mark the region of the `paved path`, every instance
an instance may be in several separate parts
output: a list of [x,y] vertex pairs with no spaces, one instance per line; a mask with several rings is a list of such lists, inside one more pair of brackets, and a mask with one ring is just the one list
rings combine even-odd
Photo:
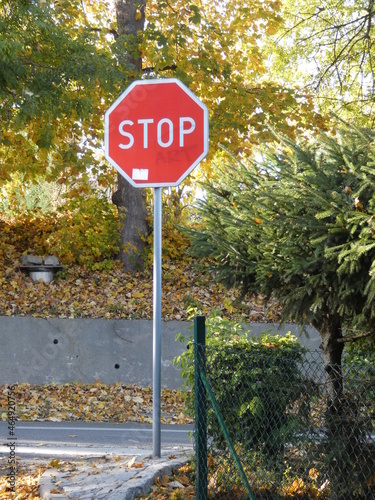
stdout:
[[[162,458],[152,459],[152,426],[135,423],[123,424],[75,422],[17,422],[15,432],[18,463],[35,461],[36,464],[50,464],[55,460],[56,467],[48,469],[42,476],[40,482],[40,495],[43,500],[72,499],[87,500],[91,499],[132,500],[134,496],[149,493],[156,477],[170,474],[172,470],[177,469],[192,457],[193,449],[190,433],[193,426],[162,425]],[[7,422],[0,422],[0,460],[6,461],[9,450],[7,438]]]
[[[76,422],[16,422],[13,438],[16,444],[17,455],[39,456],[43,455],[74,456],[101,456],[105,454],[139,454],[141,449],[143,454],[152,454],[152,426],[148,424],[130,423],[123,424]],[[191,425],[161,425],[161,448],[166,448],[192,445],[190,434],[193,428]],[[9,452],[8,426],[7,422],[0,422],[0,455]]]
[[88,461],[83,464],[69,463],[57,469],[49,469],[42,476],[39,483],[41,500],[69,499],[90,500],[133,500],[135,496],[148,494],[157,477],[169,475],[187,462],[192,457],[192,448],[185,450],[173,450],[163,451],[161,458],[153,459],[149,456],[128,456],[110,457]]

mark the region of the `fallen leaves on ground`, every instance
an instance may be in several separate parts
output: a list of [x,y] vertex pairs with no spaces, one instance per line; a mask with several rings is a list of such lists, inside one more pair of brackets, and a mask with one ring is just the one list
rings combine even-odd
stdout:
[[[111,461],[116,462],[124,460],[124,457],[108,458],[99,458],[79,457],[74,460],[70,460],[43,458],[35,458],[30,459],[24,458],[18,458],[17,462],[16,479],[16,486],[14,492],[9,490],[9,485],[7,477],[8,471],[7,457],[0,458],[0,499],[25,500],[40,500],[39,491],[38,487],[40,478],[45,471],[52,468],[61,473],[71,473],[75,474],[81,467],[90,467],[95,468]],[[56,487],[51,490],[51,494],[61,494],[62,492],[57,482]]]
[[[139,319],[152,319],[153,287],[152,269],[136,273],[125,273],[120,264],[108,271],[91,271],[79,266],[67,267],[53,282],[34,281],[14,266],[0,268],[0,315],[13,315],[43,317],[78,318]],[[197,270],[192,264],[171,261],[163,263],[162,303],[162,315],[164,320],[188,320],[189,308],[196,308],[207,315],[214,309],[229,318],[237,318],[240,314],[245,321],[275,322],[280,320],[280,310],[276,303],[271,301],[267,308],[263,297],[259,296],[244,302],[239,301],[238,291],[225,289],[222,285],[213,282],[207,272]]]
[[[135,385],[116,383],[106,385],[98,381],[93,384],[73,383],[59,384],[55,383],[40,385],[33,385],[22,383],[15,385],[16,415],[17,420],[75,421],[110,422],[129,422],[152,423],[152,391],[150,387],[142,387]],[[161,398],[161,419],[162,423],[186,424],[192,421],[185,413],[185,406],[183,394],[179,390],[162,389]],[[7,400],[8,386],[2,385],[0,389],[0,411],[2,420],[7,420]]]
[[150,495],[137,497],[140,500],[152,499],[155,500],[191,500],[196,498],[195,494],[194,473],[190,462],[180,468],[170,476],[166,475],[156,479],[154,484],[151,489]]
[[8,464],[0,462],[0,499],[25,500],[38,500],[40,499],[38,486],[40,477],[49,466],[47,463],[41,464],[37,464],[26,461],[25,463],[20,462],[17,466],[17,479],[15,491],[11,491],[9,488],[9,484],[7,475],[8,473]]
[[[111,463],[116,464],[117,468],[141,469],[144,465],[144,461],[139,461],[134,457],[129,461],[127,457],[119,457],[91,458],[79,459],[75,460],[47,459],[20,459],[17,465],[17,483],[15,492],[9,491],[7,478],[8,468],[6,461],[0,461],[0,499],[25,500],[40,500],[38,488],[39,479],[45,470],[53,468],[57,469],[59,473],[66,473],[74,476],[80,473],[82,467],[90,466],[94,472],[100,474],[101,468]],[[150,494],[140,498],[151,498],[159,500],[170,499],[195,499],[194,475],[190,462],[180,468],[169,476],[165,475],[156,479]],[[56,489],[52,491],[57,494],[63,492],[59,488],[59,483],[56,481]],[[171,454],[170,459],[176,458]]]
[[[125,273],[120,265],[108,271],[93,271],[77,266],[67,268],[51,283],[36,282],[17,269],[17,264],[8,262],[0,270],[0,315],[9,316],[15,315],[41,317],[126,319],[152,319],[153,272],[149,269],[135,274]],[[94,384],[48,384],[37,386],[24,383],[16,385],[17,420],[26,420],[124,422],[130,421],[150,423],[152,415],[152,392],[150,388],[131,385],[115,384],[105,385],[98,382]],[[240,316],[243,321],[276,322],[280,320],[280,308],[274,300],[267,307],[262,296],[243,302],[239,301],[238,291],[227,290],[221,285],[213,282],[207,273],[185,263],[163,262],[162,313],[164,320],[187,320],[190,308],[195,308],[207,316],[213,310],[231,319],[236,319]],[[38,500],[38,480],[43,471],[52,466],[48,464],[41,466],[32,464],[17,469],[18,479],[17,495],[7,490],[8,484],[5,470],[0,470],[0,498],[18,500]],[[154,485],[152,493],[146,498],[177,500],[195,498],[194,488],[190,483],[192,476],[188,469],[179,471],[170,478],[166,477],[158,484]],[[184,401],[181,392],[163,389],[161,399],[162,423],[191,423],[186,415]],[[0,385],[0,411],[2,420],[7,420],[7,388]]]
[[[14,386],[16,405],[16,420],[43,421],[65,421],[126,422],[152,423],[152,391],[150,387],[143,387],[118,383],[106,385],[98,381],[93,384],[58,384],[32,385],[25,383],[21,383]],[[42,467],[37,464],[21,467],[17,466],[17,490],[16,494],[8,490],[8,463],[0,464],[0,498],[18,500],[39,500],[38,491],[38,482],[41,475],[47,468],[59,468],[65,464],[58,459],[53,459]],[[185,424],[193,422],[185,413],[185,405],[182,393],[176,390],[162,389],[161,396],[161,423]],[[2,420],[7,420],[7,402],[8,386],[2,385],[0,389],[0,412]],[[128,467],[137,468],[142,467],[143,463],[129,463]]]

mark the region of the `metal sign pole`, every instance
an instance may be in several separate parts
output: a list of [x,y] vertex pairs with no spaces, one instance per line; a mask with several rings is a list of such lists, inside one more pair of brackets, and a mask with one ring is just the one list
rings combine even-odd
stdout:
[[154,188],[154,245],[153,268],[153,458],[161,457],[161,314],[162,292],[162,198],[162,187]]

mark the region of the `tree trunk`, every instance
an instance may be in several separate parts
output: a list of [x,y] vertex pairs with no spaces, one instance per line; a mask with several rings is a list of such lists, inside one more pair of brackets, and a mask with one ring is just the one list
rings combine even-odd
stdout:
[[325,443],[325,462],[330,485],[330,500],[345,500],[352,498],[354,482],[350,480],[355,463],[358,457],[356,451],[361,436],[359,424],[353,416],[344,393],[344,385],[342,363],[343,343],[337,341],[342,338],[341,320],[336,316],[327,315],[315,326],[319,329],[322,341],[322,349],[326,374],[327,404],[326,420],[327,437]]
[[135,77],[138,77],[142,71],[142,57],[138,49],[139,39],[138,32],[144,31],[145,17],[145,1],[133,0],[115,0],[115,4],[118,36],[123,36],[127,49],[124,53],[121,62],[133,72]]
[[128,271],[133,271],[141,269],[144,265],[143,258],[144,256],[143,251],[145,247],[145,237],[148,232],[147,219],[147,213],[145,205],[145,190],[133,187],[118,173],[118,188],[112,197],[113,203],[118,207],[121,224],[120,235],[121,233],[121,248],[118,257],[124,265],[124,269]]
[[342,362],[343,344],[337,341],[342,338],[342,331],[340,318],[331,316],[328,312],[320,323],[315,325],[319,332],[322,340],[322,349],[326,375],[328,403],[328,411],[333,414],[341,412],[343,401],[343,383]]
[[[119,210],[121,225],[121,244],[122,248],[117,257],[123,262],[125,270],[131,271],[143,268],[143,251],[146,245],[144,237],[148,234],[148,227],[146,219],[147,215],[144,190],[134,187],[124,179],[122,175],[118,174],[118,190],[112,195],[112,200]],[[137,0],[115,0],[118,36],[124,36],[124,44],[126,41],[127,51],[123,55],[121,62],[133,75],[135,80],[142,72],[142,59],[138,49],[138,32],[143,30],[145,21],[144,10],[145,3]]]

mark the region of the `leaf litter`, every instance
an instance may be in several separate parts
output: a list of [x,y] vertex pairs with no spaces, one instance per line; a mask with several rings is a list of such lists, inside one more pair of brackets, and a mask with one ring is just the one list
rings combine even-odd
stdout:
[[[16,414],[16,419],[26,421],[51,421],[55,422],[66,421],[109,422],[122,423],[129,422],[152,423],[152,391],[150,387],[143,387],[135,385],[118,383],[105,384],[98,381],[93,384],[78,383],[30,385],[26,383],[15,384]],[[168,424],[183,424],[193,422],[185,413],[184,397],[180,390],[162,389],[161,394],[161,422]],[[0,389],[0,408],[2,420],[7,420],[7,397],[8,387],[3,385]]]
[[[115,265],[112,269],[104,271],[92,271],[80,266],[67,267],[52,282],[34,281],[14,266],[0,268],[0,316],[21,316],[75,318],[134,319],[152,319],[152,295],[153,291],[152,270],[148,268],[143,272],[133,273],[124,272],[120,265]],[[174,262],[170,261],[163,264],[162,307],[163,320],[188,320],[190,308],[195,308],[203,314],[207,315],[213,310],[229,318],[241,318],[245,321],[273,322],[280,320],[280,309],[272,299],[267,305],[261,295],[241,301],[238,290],[228,290],[222,285],[213,281],[205,270],[199,270],[192,263]]]
[[[25,383],[21,383],[14,386],[15,398],[17,402],[16,409],[16,421],[59,421],[128,422],[152,423],[152,388],[118,383],[105,385],[98,381],[93,384],[87,384],[77,383],[33,385]],[[8,490],[8,465],[5,457],[0,462],[0,498],[18,500],[39,500],[38,487],[39,478],[46,469],[68,467],[72,465],[57,458],[51,459],[48,463],[32,462],[17,464],[17,483],[16,494]],[[191,419],[185,414],[185,407],[183,394],[177,390],[161,389],[161,423],[178,424],[193,423]],[[8,386],[2,385],[0,389],[0,405],[1,419],[7,421],[7,403]],[[132,468],[139,468],[143,465],[135,461],[126,465]],[[119,457],[114,457],[113,461],[118,461]]]
[[[0,270],[0,315],[69,318],[152,319],[152,271],[148,270],[133,274],[124,272],[120,265],[105,271],[92,271],[76,265],[66,268],[53,282],[34,281],[12,265],[4,265]],[[152,388],[118,383],[105,385],[98,381],[93,384],[57,384],[31,385],[23,382],[16,386],[17,420],[42,421],[54,421],[137,422],[152,423]],[[280,320],[280,309],[275,301],[266,304],[262,295],[241,302],[237,290],[227,290],[221,285],[212,281],[208,274],[188,263],[164,262],[163,267],[162,314],[164,320],[188,320],[190,308],[194,308],[201,313],[207,315],[213,310],[231,319],[241,317],[243,321],[276,322]],[[38,489],[39,478],[46,469],[70,464],[54,459],[47,463],[18,463],[17,475],[18,483],[16,494],[8,490],[7,467],[0,462],[0,498],[18,500],[39,500]],[[172,500],[196,498],[188,465],[186,470],[178,471],[171,477],[155,484],[149,497],[158,500],[168,499]],[[162,423],[191,423],[185,412],[184,398],[179,391],[162,389]],[[0,409],[2,421],[7,419],[7,386],[0,386]]]

